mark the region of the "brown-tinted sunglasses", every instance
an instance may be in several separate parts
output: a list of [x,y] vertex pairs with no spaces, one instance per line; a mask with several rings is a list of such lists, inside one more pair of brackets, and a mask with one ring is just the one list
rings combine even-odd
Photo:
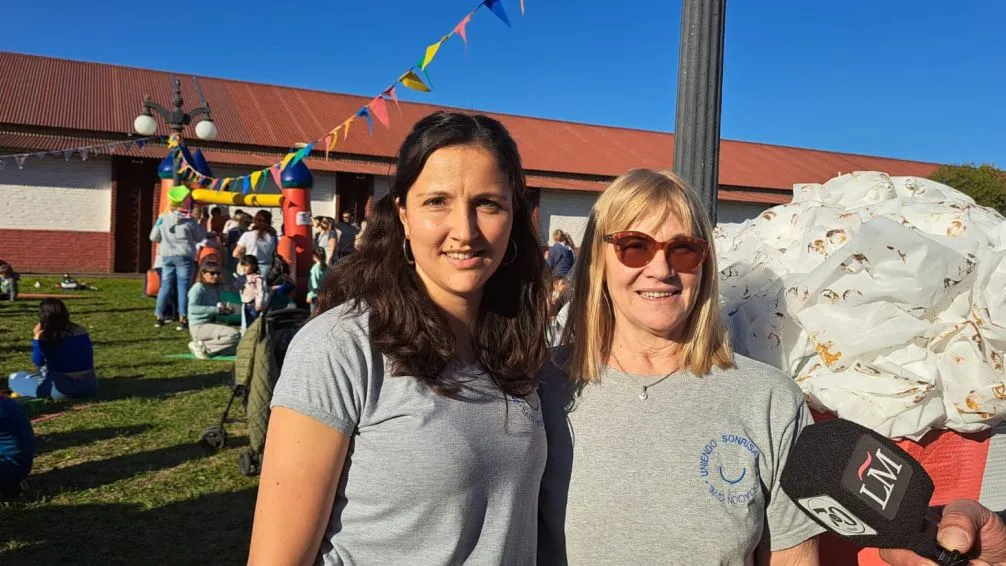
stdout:
[[642,268],[650,263],[659,249],[664,249],[669,265],[676,271],[682,273],[694,273],[700,268],[707,256],[709,248],[708,243],[702,239],[687,237],[676,237],[666,242],[658,242],[652,237],[644,233],[631,231],[624,231],[603,236],[603,241],[614,245],[616,255],[622,264],[631,268]]

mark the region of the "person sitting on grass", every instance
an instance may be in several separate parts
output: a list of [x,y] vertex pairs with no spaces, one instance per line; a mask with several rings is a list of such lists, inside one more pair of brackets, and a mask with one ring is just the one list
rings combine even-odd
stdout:
[[93,346],[86,328],[72,322],[66,306],[60,299],[48,298],[41,301],[39,308],[39,322],[34,329],[32,360],[38,369],[35,373],[19,372],[10,375],[7,388],[23,397],[51,398],[56,401],[65,398],[78,398],[96,395],[98,387],[97,379],[94,369]]
[[307,298],[312,314],[317,310],[317,305],[318,291],[328,271],[328,265],[326,261],[326,253],[324,249],[316,247],[313,251],[313,255],[314,263],[309,273]]
[[20,405],[15,400],[0,394],[0,500],[11,498],[20,494],[26,487],[25,480],[31,469],[35,452],[35,440],[30,420]]
[[211,357],[232,354],[240,338],[240,332],[235,328],[217,323],[218,316],[233,313],[233,308],[220,300],[220,291],[221,269],[219,263],[208,261],[200,265],[195,283],[188,292],[189,317],[189,329],[192,340],[188,345],[189,350],[199,359],[207,359]]
[[0,259],[0,300],[5,300],[12,301],[17,300],[19,275],[8,262]]

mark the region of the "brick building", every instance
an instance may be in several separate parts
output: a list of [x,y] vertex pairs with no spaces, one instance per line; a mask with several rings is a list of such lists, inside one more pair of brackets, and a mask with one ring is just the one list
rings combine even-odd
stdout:
[[[0,174],[0,255],[22,271],[141,272],[150,266],[149,230],[153,220],[157,163],[168,153],[165,145],[147,145],[106,155],[33,158],[19,168],[9,159]],[[0,52],[0,154],[47,151],[130,139],[134,120],[147,93],[162,104],[170,102],[170,74],[157,71]],[[578,240],[595,197],[613,178],[631,167],[670,167],[673,158],[673,134],[488,113],[505,124],[518,143],[537,210],[543,243],[553,228],[567,229]],[[199,78],[221,135],[211,143],[189,138],[189,147],[202,149],[216,176],[237,176],[279,161],[294,143],[315,140],[368,102],[370,98],[215,78]],[[934,164],[726,140],[721,143],[719,221],[734,222],[753,217],[769,206],[789,202],[795,183],[824,181],[841,171],[878,170],[893,174],[927,176],[937,168]],[[442,107],[402,102],[401,115],[392,107],[390,130],[376,123],[372,137],[365,134],[366,123],[356,122],[348,142],[340,143],[327,161],[317,149],[305,162],[315,175],[312,213],[333,216],[345,209],[363,216],[369,200],[387,193],[397,148],[415,120]],[[189,108],[199,100],[192,81],[183,79],[183,95]]]

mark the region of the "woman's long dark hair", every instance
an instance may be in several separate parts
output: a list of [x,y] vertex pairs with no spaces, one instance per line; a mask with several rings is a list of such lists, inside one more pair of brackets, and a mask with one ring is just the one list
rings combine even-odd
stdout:
[[479,312],[470,329],[472,343],[478,360],[504,393],[521,396],[531,393],[537,385],[537,373],[547,357],[546,331],[548,294],[545,284],[544,263],[527,196],[526,181],[516,144],[502,124],[486,116],[437,111],[419,121],[400,147],[395,178],[389,194],[379,200],[368,220],[367,235],[358,251],[340,260],[331,270],[319,295],[319,313],[348,302],[359,308],[369,307],[370,337],[373,346],[391,360],[393,374],[415,376],[441,395],[450,395],[458,391],[459,384],[440,375],[455,352],[455,339],[446,318],[423,289],[414,267],[407,262],[403,249],[405,234],[398,216],[396,198],[404,207],[409,191],[432,153],[444,147],[474,144],[484,148],[494,155],[512,190],[514,217],[505,259],[486,283]]
[[47,348],[55,347],[60,341],[73,333],[73,327],[67,307],[61,300],[53,298],[42,299],[39,308],[39,324],[41,328],[40,339],[45,340]]
[[265,210],[260,210],[255,215],[253,221],[253,228],[257,233],[256,238],[262,238],[266,232],[275,236],[276,232],[272,225],[272,216],[270,212]]

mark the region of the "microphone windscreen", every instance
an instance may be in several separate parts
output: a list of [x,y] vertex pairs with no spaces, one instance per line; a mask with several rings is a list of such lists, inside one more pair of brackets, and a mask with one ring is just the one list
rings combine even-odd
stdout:
[[781,477],[781,484],[784,492],[821,525],[862,547],[891,548],[910,548],[924,528],[929,502],[934,490],[933,482],[920,463],[886,437],[850,421],[836,419],[809,426],[803,430],[789,456]]

